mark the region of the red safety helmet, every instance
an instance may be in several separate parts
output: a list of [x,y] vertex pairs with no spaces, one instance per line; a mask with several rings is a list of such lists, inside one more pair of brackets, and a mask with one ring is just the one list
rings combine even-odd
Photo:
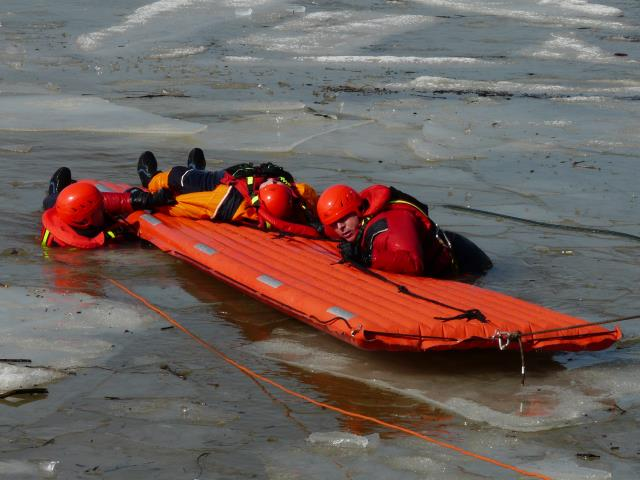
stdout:
[[286,185],[281,183],[271,183],[260,188],[258,194],[261,208],[264,208],[275,217],[283,219],[290,217],[293,212],[293,195],[290,188]]
[[61,191],[56,199],[55,208],[56,213],[60,220],[72,227],[82,229],[101,226],[104,222],[103,200],[100,192],[95,186],[89,183],[78,182],[68,186]]
[[317,205],[318,216],[323,225],[330,225],[350,214],[360,215],[360,208],[362,200],[359,194],[352,188],[346,185],[337,184],[328,188],[320,195]]

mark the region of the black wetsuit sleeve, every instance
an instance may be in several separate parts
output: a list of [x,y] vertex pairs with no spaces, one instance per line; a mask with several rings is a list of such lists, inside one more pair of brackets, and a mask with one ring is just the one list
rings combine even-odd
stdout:
[[179,167],[173,167],[169,173],[168,182],[171,190],[178,193],[189,193],[205,191],[211,191],[218,185],[225,174],[225,170],[209,171],[190,169],[181,166]]

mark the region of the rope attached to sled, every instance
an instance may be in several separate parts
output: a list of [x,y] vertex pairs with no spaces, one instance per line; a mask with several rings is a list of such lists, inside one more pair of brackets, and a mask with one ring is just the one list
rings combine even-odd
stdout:
[[447,449],[455,451],[461,454],[528,477],[537,478],[541,480],[551,480],[548,476],[535,472],[531,472],[486,456],[469,451],[462,448],[423,434],[417,431],[373,417],[351,411],[317,400],[288,388],[279,383],[252,370],[229,357],[217,348],[188,329],[168,314],[141,296],[135,293],[121,283],[111,278],[106,278],[116,287],[142,303],[148,308],[164,318],[171,324],[186,334],[202,346],[242,372],[250,378],[270,385],[291,396],[298,398],[323,409],[327,409],[349,417],[361,419],[390,429],[402,432]]

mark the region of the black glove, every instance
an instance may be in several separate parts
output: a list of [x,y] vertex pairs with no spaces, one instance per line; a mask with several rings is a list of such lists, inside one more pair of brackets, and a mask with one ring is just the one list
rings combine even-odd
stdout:
[[270,162],[266,163],[263,163],[256,167],[256,175],[268,178],[283,178],[289,183],[294,183],[294,178],[290,173],[280,166]]
[[253,176],[255,173],[255,168],[252,163],[241,163],[229,167],[225,169],[229,174],[236,178],[245,178],[249,176]]
[[130,203],[133,210],[150,210],[157,207],[176,204],[176,202],[170,190],[162,189],[152,194],[148,192],[138,189],[133,189],[130,194]]
[[308,219],[307,224],[313,228],[322,236],[326,236],[325,234],[325,230],[324,225],[317,220],[309,220]]
[[338,248],[343,260],[343,261],[355,263],[361,263],[359,252],[357,247],[354,243],[350,243],[345,241],[339,242]]

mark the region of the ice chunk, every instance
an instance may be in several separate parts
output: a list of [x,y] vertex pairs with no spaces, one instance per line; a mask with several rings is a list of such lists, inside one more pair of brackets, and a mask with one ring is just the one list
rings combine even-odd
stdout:
[[56,474],[56,468],[60,461],[40,460],[36,460],[27,462],[18,460],[7,460],[5,461],[0,461],[0,476],[3,478],[55,478]]
[[334,447],[369,448],[376,448],[379,443],[379,436],[377,433],[365,436],[360,436],[355,434],[342,432],[313,432],[307,439],[308,443]]
[[189,135],[206,130],[206,125],[165,118],[128,107],[113,104],[101,98],[66,95],[20,95],[8,97],[0,97],[0,111],[4,112],[0,119],[0,130],[23,131],[75,131],[138,134]]
[[57,370],[46,368],[30,368],[9,364],[0,364],[0,392],[6,392],[17,389],[31,388],[52,382],[65,376],[65,374]]

